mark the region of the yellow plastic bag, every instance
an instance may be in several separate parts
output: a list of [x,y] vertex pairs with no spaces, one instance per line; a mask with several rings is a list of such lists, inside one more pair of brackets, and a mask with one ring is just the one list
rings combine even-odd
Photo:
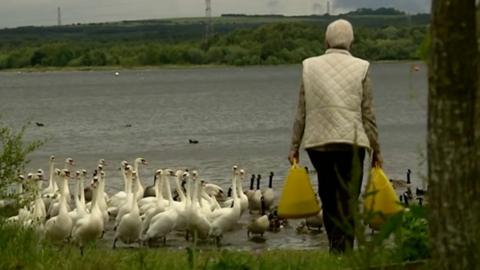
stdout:
[[380,167],[373,167],[370,172],[370,177],[364,195],[364,210],[367,215],[367,222],[372,229],[379,230],[389,216],[393,215],[403,210],[403,206],[401,205],[395,192],[388,178]]
[[291,219],[294,218],[303,218],[316,215],[319,213],[320,209],[319,204],[311,184],[307,171],[303,168],[294,163],[290,169],[284,183],[283,191],[280,197],[278,208],[278,213],[279,217]]

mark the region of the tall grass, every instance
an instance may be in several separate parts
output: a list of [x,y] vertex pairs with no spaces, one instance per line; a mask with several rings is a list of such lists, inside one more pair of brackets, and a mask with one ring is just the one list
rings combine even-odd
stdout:
[[348,265],[347,259],[330,255],[324,251],[301,251],[287,250],[265,251],[234,251],[218,249],[208,250],[201,250],[195,249],[194,263],[189,260],[188,251],[162,248],[158,249],[141,248],[135,249],[120,249],[112,250],[91,246],[85,249],[84,256],[81,256],[78,248],[70,244],[58,245],[53,245],[42,240],[34,230],[0,222],[0,269],[80,269],[84,270],[97,269],[165,269],[173,270],[178,269],[260,269],[345,269]]

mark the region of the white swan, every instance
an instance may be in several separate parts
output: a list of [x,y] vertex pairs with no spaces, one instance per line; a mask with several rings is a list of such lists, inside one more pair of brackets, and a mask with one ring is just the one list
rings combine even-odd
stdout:
[[146,165],[148,165],[148,163],[144,158],[138,157],[140,158],[136,158],[134,162],[134,170],[136,173],[136,195],[137,200],[143,198],[144,190],[140,177],[139,168],[139,164]]
[[49,183],[48,187],[44,189],[42,193],[43,195],[47,195],[51,197],[53,197],[53,196],[58,189],[58,187],[53,177],[54,175],[54,166],[55,156],[53,155],[51,155],[49,159]]
[[143,220],[142,231],[145,232],[147,231],[150,224],[152,218],[159,213],[163,212],[168,205],[168,201],[165,201],[163,197],[163,188],[165,185],[165,178],[166,178],[165,174],[169,173],[173,174],[173,171],[169,170],[164,171],[162,170],[157,170],[155,173],[155,189],[156,199],[155,203],[151,204],[149,208],[145,212],[143,216]]
[[237,170],[238,170],[237,166],[234,166],[233,169],[232,186],[234,202],[233,203],[233,207],[229,208],[223,208],[217,211],[223,210],[221,215],[216,218],[212,221],[211,227],[209,235],[215,238],[217,245],[220,244],[220,240],[224,232],[230,229],[238,220],[240,218],[241,210],[240,200],[237,193]]
[[241,170],[240,171],[240,176],[237,181],[237,193],[239,197],[240,201],[241,209],[241,214],[242,214],[247,210],[249,206],[249,202],[248,198],[243,191],[243,184],[245,173],[243,169]]
[[[64,190],[63,183],[63,179],[62,174],[63,174],[68,171],[69,174],[69,171],[65,169],[61,170],[56,168],[53,176],[54,180],[60,187],[60,188],[57,193],[58,193],[58,197],[56,194],[55,197],[51,202],[47,212],[47,216],[49,217],[53,217],[58,215],[60,207],[60,201],[61,203],[60,197],[62,193],[66,193]],[[65,198],[67,202],[66,205],[67,211],[70,211],[70,207],[68,203],[68,198]],[[66,194],[65,197],[67,196]]]
[[84,246],[90,242],[95,241],[100,238],[104,230],[104,226],[103,217],[98,203],[99,187],[98,189],[99,184],[97,182],[92,185],[94,194],[92,199],[93,201],[93,207],[91,213],[86,214],[79,219],[75,225],[72,231],[72,235],[73,241],[79,245],[82,256]]
[[33,177],[31,177],[31,179],[37,182],[36,190],[36,194],[34,202],[33,210],[32,215],[33,222],[37,224],[43,224],[45,221],[47,213],[46,212],[46,208],[43,200],[42,199],[42,187],[43,175],[43,171],[40,172]]
[[134,177],[133,173],[134,171],[131,165],[127,165],[127,167],[125,170],[126,177],[129,184],[127,187],[127,197],[123,204],[119,207],[118,212],[116,216],[115,226],[114,228],[115,230],[118,226],[121,220],[124,215],[130,212],[133,198],[132,186],[134,185],[133,180],[134,182]]
[[59,214],[56,216],[49,219],[45,224],[45,228],[46,238],[58,242],[63,241],[69,237],[72,229],[72,221],[68,213],[67,207],[66,192],[66,188],[68,184],[69,174],[69,170],[63,170],[60,175],[63,179],[63,183],[61,187]]
[[195,234],[199,237],[203,239],[207,239],[211,226],[211,224],[207,217],[204,213],[204,211],[210,212],[210,206],[202,207],[202,203],[201,192],[200,188],[201,182],[198,178],[198,174],[197,171],[193,171],[191,180],[194,184],[194,188],[191,197],[191,201],[186,211],[189,218],[189,229],[191,233]]
[[82,202],[82,197],[80,193],[83,193],[83,173],[79,171],[76,171],[75,180],[76,178],[76,183],[74,193],[74,201],[76,208],[73,210],[69,212],[69,214],[72,220],[73,225],[74,227],[78,220],[87,215],[87,209],[86,211],[85,201]]
[[127,161],[123,160],[121,163],[121,168],[120,166],[121,173],[124,183],[124,190],[118,192],[109,198],[108,203],[108,210],[109,214],[115,216],[118,214],[118,210],[121,205],[124,204],[127,199],[128,187],[130,184],[127,178],[125,170],[129,164],[128,163]]
[[[139,210],[137,203],[137,195],[138,190],[134,190],[132,199],[130,203],[130,211],[126,214],[122,216],[118,225],[115,235],[113,243],[113,248],[115,248],[117,240],[121,240],[124,244],[130,244],[136,242],[140,243],[140,239],[142,226],[142,222],[140,217]],[[135,182],[136,178],[137,172],[133,171],[131,180]]]
[[[167,191],[169,202],[169,207],[163,212],[159,213],[152,218],[149,226],[143,238],[143,240],[150,244],[152,240],[162,238],[165,245],[166,241],[166,236],[177,227],[180,215],[179,215],[182,210],[180,205],[175,206],[175,203],[171,194],[170,186],[168,180],[165,184]],[[186,199],[180,186],[178,179],[183,175],[183,171],[177,171],[177,190],[182,199],[182,200]]]
[[270,171],[268,188],[266,188],[263,192],[264,201],[266,209],[268,210],[272,207],[274,200],[274,191],[272,185],[274,173]]

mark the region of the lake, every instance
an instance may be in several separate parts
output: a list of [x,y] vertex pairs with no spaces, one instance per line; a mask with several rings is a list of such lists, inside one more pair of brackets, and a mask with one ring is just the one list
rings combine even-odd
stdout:
[[[3,121],[17,128],[29,121],[45,123],[44,127],[31,126],[27,131],[27,138],[41,138],[49,141],[31,156],[30,169],[47,168],[48,155],[55,154],[59,163],[67,156],[75,158],[78,168],[93,169],[99,158],[105,158],[110,164],[110,169],[117,168],[122,159],[131,161],[140,155],[151,163],[142,173],[145,182],[150,183],[155,168],[196,168],[204,178],[225,185],[230,174],[231,166],[237,164],[246,169],[247,173],[267,175],[271,171],[275,172],[274,184],[280,184],[289,167],[287,159],[301,73],[301,65],[284,66],[227,67],[138,70],[121,70],[116,77],[114,71],[0,72],[0,110]],[[420,180],[425,173],[427,81],[426,67],[419,63],[419,71],[414,71],[411,63],[372,63],[371,72],[374,89],[374,100],[381,145],[385,161],[385,170],[391,178],[404,178],[407,168],[413,169],[415,183],[423,185]],[[122,188],[121,181],[108,182],[110,189]],[[301,152],[301,163],[310,166],[306,153]],[[199,144],[189,144],[188,139],[198,140]]]
[[[114,71],[0,72],[0,111],[3,121],[17,128],[31,121],[45,123],[43,128],[31,123],[26,133],[27,138],[47,139],[47,143],[30,156],[29,170],[48,169],[48,156],[56,154],[59,167],[63,167],[62,161],[67,157],[75,158],[77,168],[86,168],[91,172],[100,157],[107,160],[107,189],[110,194],[124,187],[118,169],[122,159],[131,161],[140,156],[148,160],[150,165],[141,169],[144,185],[152,184],[152,175],[156,169],[165,167],[197,169],[201,177],[227,188],[232,165],[239,164],[248,174],[262,174],[266,180],[270,170],[275,173],[274,183],[278,195],[289,166],[287,158],[300,81],[301,66],[230,67],[136,70],[120,70],[117,77]],[[423,187],[422,178],[425,174],[427,83],[426,67],[418,62],[419,71],[412,69],[412,63],[372,63],[371,74],[374,86],[374,101],[386,171],[391,178],[405,178],[407,168],[413,169],[413,183]],[[224,238],[227,247],[251,249],[280,248],[308,248],[329,247],[325,233],[298,235],[295,230],[298,221],[278,233],[267,233],[265,242],[247,241],[245,227],[250,215],[244,215],[238,228]],[[167,246],[181,248],[189,245],[178,234],[167,241]],[[102,245],[110,247],[113,234],[110,223]],[[311,167],[305,152],[301,151],[301,164]],[[189,144],[189,139],[198,140],[199,144]]]

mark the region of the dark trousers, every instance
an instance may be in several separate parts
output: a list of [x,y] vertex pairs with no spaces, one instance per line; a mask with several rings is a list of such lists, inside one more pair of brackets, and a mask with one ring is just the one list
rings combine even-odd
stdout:
[[307,150],[310,159],[317,172],[318,178],[318,191],[322,204],[323,216],[325,228],[328,236],[330,252],[337,252],[342,253],[349,249],[353,249],[355,229],[354,214],[357,209],[363,175],[363,163],[365,156],[365,148],[350,149],[352,150],[332,151],[323,151]]

